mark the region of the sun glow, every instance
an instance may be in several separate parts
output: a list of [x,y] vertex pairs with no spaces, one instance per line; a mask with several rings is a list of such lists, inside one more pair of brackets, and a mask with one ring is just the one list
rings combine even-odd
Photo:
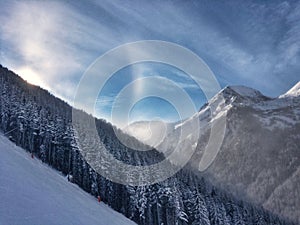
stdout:
[[30,68],[28,67],[23,67],[17,70],[16,71],[18,75],[19,75],[25,80],[29,83],[34,85],[43,86],[43,82],[40,77],[40,75],[39,75]]

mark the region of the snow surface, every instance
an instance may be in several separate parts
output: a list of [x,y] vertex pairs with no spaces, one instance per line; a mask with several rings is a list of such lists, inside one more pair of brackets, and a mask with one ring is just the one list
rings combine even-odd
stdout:
[[289,91],[284,94],[280,96],[279,97],[279,98],[288,97],[296,97],[300,95],[300,82],[299,82],[294,86],[289,90]]
[[84,224],[93,225],[133,225],[135,223],[116,212],[103,203],[98,203],[94,197],[85,192],[76,185],[66,181],[66,178],[37,159],[32,159],[29,154],[22,149],[16,146],[1,134],[0,135],[0,225],[56,225],[60,224],[69,225],[80,225]]
[[254,89],[248,87],[242,86],[230,86],[228,87],[237,93],[242,96],[249,97],[256,97],[260,95],[261,95],[260,92]]

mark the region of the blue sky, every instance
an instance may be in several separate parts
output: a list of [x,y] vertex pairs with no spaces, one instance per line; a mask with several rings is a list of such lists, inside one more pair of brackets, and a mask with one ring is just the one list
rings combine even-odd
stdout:
[[[209,0],[197,1],[188,0],[184,1],[136,1],[117,0],[111,1],[36,1],[32,0],[28,1],[0,0],[0,63],[13,70],[32,83],[40,85],[68,102],[72,103],[77,86],[83,73],[94,60],[109,50],[125,43],[143,40],[160,40],[174,42],[191,50],[197,54],[205,61],[216,76],[222,87],[229,85],[245,85],[259,90],[267,96],[277,96],[285,92],[300,80],[300,1],[213,1]],[[121,70],[112,77],[100,94],[100,100],[96,103],[97,116],[109,119],[111,106],[115,96],[123,87],[137,78],[157,75],[173,80],[186,90],[195,103],[196,107],[200,107],[206,100],[202,92],[189,77],[178,69],[156,63],[140,63]],[[129,116],[133,120],[157,117],[172,121],[178,119],[171,104],[153,97],[137,103]]]

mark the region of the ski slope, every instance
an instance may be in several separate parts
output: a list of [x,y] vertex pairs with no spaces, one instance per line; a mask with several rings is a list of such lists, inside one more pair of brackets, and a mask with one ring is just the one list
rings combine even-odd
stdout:
[[22,149],[16,146],[0,133],[0,225],[81,225],[85,224],[90,225],[133,225],[135,223],[116,212],[103,203],[98,203],[95,198],[82,190],[77,186],[66,181],[65,177],[61,176],[58,172],[52,169],[37,159],[32,159],[29,154]]

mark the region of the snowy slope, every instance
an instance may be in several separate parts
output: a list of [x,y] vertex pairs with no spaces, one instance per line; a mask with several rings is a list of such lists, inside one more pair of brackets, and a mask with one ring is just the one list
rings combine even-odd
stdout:
[[280,98],[289,97],[296,97],[300,95],[300,82],[299,82],[288,91],[283,95],[279,96]]
[[37,225],[41,224],[46,225],[54,225],[58,224],[71,225],[83,225],[81,224],[96,225],[131,225],[136,224],[131,221],[102,203],[98,203],[95,198],[85,192],[77,186],[66,181],[66,179],[57,172],[36,159],[31,159],[30,155],[21,148],[17,147],[1,134],[0,136],[0,225]]
[[238,94],[245,97],[253,97],[251,98],[256,97],[254,98],[259,97],[262,95],[259,91],[258,91],[248,87],[244,86],[229,86],[229,88]]

